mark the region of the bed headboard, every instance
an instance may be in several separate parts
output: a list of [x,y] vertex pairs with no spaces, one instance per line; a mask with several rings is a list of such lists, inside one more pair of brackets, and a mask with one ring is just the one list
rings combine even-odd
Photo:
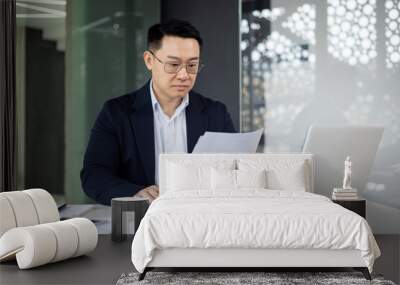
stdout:
[[307,192],[314,192],[314,167],[313,156],[312,154],[296,153],[267,153],[245,154],[224,154],[220,153],[216,154],[191,154],[183,153],[181,154],[172,153],[168,154],[160,154],[159,165],[159,182],[160,194],[164,193],[168,190],[166,187],[168,178],[167,171],[167,167],[169,162],[178,163],[193,162],[193,160],[200,162],[204,161],[207,163],[211,163],[221,161],[231,161],[237,168],[237,163],[243,159],[247,161],[252,160],[256,161],[261,160],[266,161],[271,164],[278,163],[304,162],[306,179],[308,187]]

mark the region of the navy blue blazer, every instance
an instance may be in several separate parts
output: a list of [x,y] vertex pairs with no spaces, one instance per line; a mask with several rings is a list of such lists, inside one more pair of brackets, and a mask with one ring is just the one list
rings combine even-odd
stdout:
[[[138,90],[129,94],[112,99],[106,102],[100,112],[92,129],[86,152],[84,157],[83,168],[80,176],[83,189],[88,196],[100,203],[109,205],[114,197],[132,196],[142,189],[155,183],[155,157],[153,111],[149,83]],[[189,94],[189,104],[186,108],[187,142],[187,150],[191,153],[199,137],[207,131],[220,132],[235,132],[231,118],[224,104],[205,97],[191,90]]]

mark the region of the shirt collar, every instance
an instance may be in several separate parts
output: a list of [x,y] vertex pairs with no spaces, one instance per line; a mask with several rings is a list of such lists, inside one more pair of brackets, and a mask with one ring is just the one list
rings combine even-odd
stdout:
[[[156,97],[155,96],[153,88],[153,81],[151,80],[149,85],[152,104],[153,109],[154,113],[156,110],[162,110],[160,107],[160,105]],[[173,117],[181,112],[181,110],[182,110],[189,105],[189,94],[186,94],[181,103],[177,108]]]

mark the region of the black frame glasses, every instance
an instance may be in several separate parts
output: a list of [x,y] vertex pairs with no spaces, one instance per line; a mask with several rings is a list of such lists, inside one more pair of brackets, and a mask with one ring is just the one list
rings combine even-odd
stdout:
[[184,66],[188,74],[198,74],[204,66],[204,64],[198,63],[185,63],[187,64],[181,63],[180,64],[173,62],[164,62],[159,59],[151,50],[147,50],[154,56],[154,58],[162,64],[164,65],[164,71],[169,74],[175,74],[179,73]]

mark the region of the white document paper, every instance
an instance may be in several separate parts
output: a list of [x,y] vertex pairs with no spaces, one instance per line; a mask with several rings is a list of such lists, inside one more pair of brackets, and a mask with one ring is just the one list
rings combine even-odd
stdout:
[[254,132],[242,133],[229,133],[211,132],[207,132],[199,138],[197,143],[194,148],[193,153],[255,153],[257,149],[258,145],[264,129],[260,129]]

